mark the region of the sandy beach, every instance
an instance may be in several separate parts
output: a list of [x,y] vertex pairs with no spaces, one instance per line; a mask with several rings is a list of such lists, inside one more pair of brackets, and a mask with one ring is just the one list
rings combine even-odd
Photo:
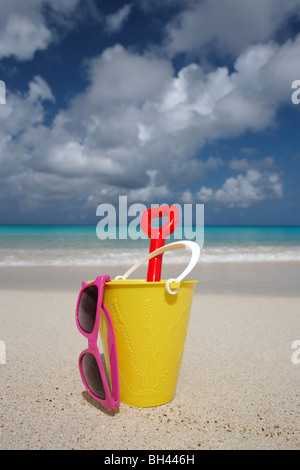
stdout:
[[[112,450],[157,449],[199,450],[204,449],[300,449],[300,366],[292,362],[292,342],[300,339],[300,264],[283,263],[244,263],[201,264],[193,273],[193,279],[199,279],[195,293],[183,359],[174,400],[165,405],[151,408],[135,408],[122,403],[118,411],[108,411],[89,397],[80,379],[77,362],[80,351],[86,347],[86,341],[78,332],[75,322],[75,305],[82,280],[92,279],[98,274],[122,274],[126,269],[87,267],[1,267],[0,339],[6,345],[6,364],[0,364],[0,449],[108,449]],[[174,267],[166,267],[166,277],[174,273]]]

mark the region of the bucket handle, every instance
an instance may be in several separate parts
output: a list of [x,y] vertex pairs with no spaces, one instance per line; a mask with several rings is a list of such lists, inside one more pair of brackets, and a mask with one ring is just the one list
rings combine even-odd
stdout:
[[128,270],[124,275],[120,276],[116,276],[115,279],[122,279],[124,280],[134,271],[147,261],[154,257],[167,251],[179,248],[190,249],[192,253],[191,254],[191,258],[189,264],[183,272],[176,278],[171,278],[167,280],[166,285],[166,289],[170,294],[174,295],[179,291],[179,287],[175,290],[171,290],[170,283],[180,283],[192,270],[195,266],[199,258],[200,254],[200,248],[198,244],[192,241],[183,240],[183,241],[174,242],[166,245],[150,253]]

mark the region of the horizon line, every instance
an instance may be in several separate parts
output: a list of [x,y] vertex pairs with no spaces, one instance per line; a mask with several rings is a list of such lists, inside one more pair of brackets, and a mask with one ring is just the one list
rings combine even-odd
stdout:
[[[58,227],[93,227],[97,228],[97,222],[94,226],[94,224],[60,224],[44,223],[46,224],[36,223],[38,224],[33,223],[13,224],[14,223],[6,224],[1,224],[0,222],[0,227]],[[204,224],[203,228],[208,227],[300,227],[300,225],[294,224],[275,224],[277,225],[271,224],[232,224]],[[116,225],[116,227],[129,227],[124,225]],[[191,227],[196,227],[196,225],[192,225]]]

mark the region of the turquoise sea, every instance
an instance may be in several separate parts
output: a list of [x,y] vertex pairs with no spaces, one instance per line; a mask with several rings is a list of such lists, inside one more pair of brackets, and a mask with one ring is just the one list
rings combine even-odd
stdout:
[[[97,236],[95,226],[0,226],[0,265],[90,265],[94,264],[109,265],[126,265],[136,262],[148,253],[150,240],[146,239],[128,240],[112,239],[100,240]],[[272,227],[242,226],[209,226],[204,228],[204,243],[201,253],[201,261],[210,263],[219,262],[300,261],[300,227],[280,226]],[[166,254],[163,262],[169,264],[186,262],[190,255],[184,250],[176,250]]]

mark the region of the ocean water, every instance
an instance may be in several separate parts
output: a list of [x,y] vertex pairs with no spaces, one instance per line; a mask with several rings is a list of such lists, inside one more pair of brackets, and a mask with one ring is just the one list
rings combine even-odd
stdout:
[[[138,261],[148,253],[150,241],[148,239],[128,240],[111,239],[101,240],[97,238],[95,226],[0,226],[0,266],[41,265],[130,265]],[[300,261],[300,227],[257,227],[215,226],[204,228],[204,243],[201,253],[201,262],[213,263],[218,262]],[[184,250],[174,250],[164,255],[164,264],[186,263],[189,259],[189,253]]]

